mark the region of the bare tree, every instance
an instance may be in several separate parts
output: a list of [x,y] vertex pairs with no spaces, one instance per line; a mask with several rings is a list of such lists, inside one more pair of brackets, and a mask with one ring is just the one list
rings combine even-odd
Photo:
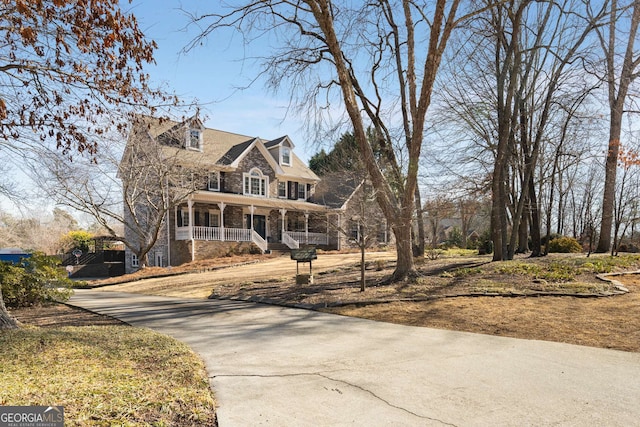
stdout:
[[[292,83],[294,94],[299,95],[299,104],[313,108],[314,113],[337,107],[331,104],[334,94],[338,95],[354,133],[365,168],[376,191],[377,200],[396,237],[397,266],[390,280],[401,280],[415,273],[411,243],[411,232],[420,156],[423,143],[426,117],[437,72],[451,32],[469,16],[459,12],[460,0],[428,2],[405,0],[398,2],[385,1],[357,3],[347,1],[309,0],[296,2],[274,1],[252,1],[231,9],[228,14],[212,14],[193,17],[193,21],[205,28],[191,46],[197,46],[202,39],[225,27],[233,27],[252,37],[275,31],[281,41],[280,48],[264,61],[264,69],[272,86],[278,88],[284,82]],[[388,173],[383,173],[366,131],[370,125],[375,130]],[[317,102],[322,99],[329,100],[329,105],[318,106]]]
[[[491,175],[492,213],[492,239],[494,243],[494,260],[511,259],[517,249],[525,252],[530,235],[533,257],[541,254],[539,193],[544,177],[539,175],[545,170],[539,166],[540,157],[550,139],[550,127],[556,110],[561,109],[567,94],[576,91],[574,61],[582,55],[581,48],[607,11],[603,7],[592,17],[587,15],[583,1],[539,2],[526,0],[503,2],[475,18],[469,28],[469,36],[456,45],[465,56],[465,67],[450,78],[453,84],[446,88],[448,98],[446,102],[460,115],[465,116],[457,121],[468,129],[472,141],[492,154],[493,165]],[[486,163],[488,159],[475,156]]]
[[436,248],[439,242],[441,234],[443,230],[442,221],[448,219],[452,219],[455,215],[456,207],[454,201],[444,196],[438,196],[425,202],[423,209],[426,215],[431,238],[431,248]]
[[365,274],[366,268],[365,257],[367,249],[376,243],[380,228],[384,221],[379,210],[376,205],[376,191],[363,174],[351,178],[360,183],[356,189],[349,202],[349,207],[345,214],[346,224],[336,224],[336,230],[340,233],[345,236],[359,248],[361,256],[360,269],[360,292],[366,291],[366,279]]
[[[146,40],[133,15],[122,11],[117,1],[109,0],[85,2],[81,5],[74,1],[60,0],[25,1],[3,1],[0,10],[0,20],[3,30],[0,75],[0,151],[14,157],[46,145],[53,145],[69,156],[74,152],[95,152],[98,148],[88,135],[101,133],[117,124],[110,121],[107,112],[133,104],[148,104],[149,99],[155,94],[149,87],[144,65],[153,61],[154,43]],[[4,307],[0,292],[0,327],[15,327]]]
[[[602,80],[607,84],[608,102],[610,110],[609,139],[605,167],[605,176],[602,209],[602,219],[599,238],[596,252],[606,252],[610,250],[615,203],[615,193],[618,157],[620,148],[620,138],[622,130],[622,121],[630,87],[638,76],[638,69],[640,65],[640,52],[637,47],[637,33],[640,22],[640,0],[635,0],[622,5],[616,0],[604,3],[610,8],[609,25],[599,29],[597,33],[604,55],[606,70]],[[623,33],[622,41],[618,36]]]
[[121,241],[138,257],[141,267],[148,265],[147,253],[156,243],[166,224],[167,214],[194,192],[205,187],[208,177],[205,170],[196,165],[183,168],[184,151],[177,141],[184,140],[185,130],[179,123],[172,122],[173,127],[162,134],[162,140],[150,136],[149,128],[156,126],[164,120],[140,117],[131,126],[129,137],[125,146],[117,140],[103,141],[100,146],[106,147],[99,152],[95,162],[79,161],[68,163],[57,152],[47,151],[33,166],[33,174],[37,176],[41,186],[51,198],[60,204],[89,215],[113,237]]

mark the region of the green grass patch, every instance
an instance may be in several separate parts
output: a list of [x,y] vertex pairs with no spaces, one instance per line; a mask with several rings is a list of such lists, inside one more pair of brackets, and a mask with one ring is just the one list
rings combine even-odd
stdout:
[[554,261],[545,269],[537,273],[535,277],[537,279],[542,279],[546,280],[550,282],[568,282],[574,280],[577,271],[575,267],[567,263]]
[[446,249],[442,252],[443,256],[448,257],[473,257],[477,256],[479,250],[475,249],[470,249],[452,248],[448,248],[450,249]]
[[478,267],[465,267],[463,268],[459,268],[452,270],[443,272],[439,277],[450,278],[460,278],[484,273],[482,269]]
[[149,330],[123,326],[93,326],[89,327],[69,327],[53,329],[29,328],[0,332],[0,375],[2,382],[0,389],[0,405],[64,405],[66,426],[151,426],[215,425],[215,405],[203,363],[187,346],[171,338]]
[[514,261],[502,261],[500,266],[496,268],[496,272],[501,274],[518,275],[530,275],[535,276],[541,272],[541,268],[539,265],[531,263]]

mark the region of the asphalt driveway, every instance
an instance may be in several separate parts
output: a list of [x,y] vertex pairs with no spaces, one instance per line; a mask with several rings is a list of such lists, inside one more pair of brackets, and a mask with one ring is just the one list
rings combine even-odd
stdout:
[[220,427],[265,425],[284,426],[437,426],[444,425],[467,426],[579,425],[622,426],[640,425],[640,354],[569,345],[396,325],[302,310],[231,301],[193,300],[79,289],[69,303],[100,313],[111,315],[136,326],[148,327],[186,342],[204,359],[219,406],[217,411]]

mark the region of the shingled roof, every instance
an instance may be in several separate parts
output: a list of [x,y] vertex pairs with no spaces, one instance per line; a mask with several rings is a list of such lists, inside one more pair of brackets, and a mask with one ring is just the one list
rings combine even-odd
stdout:
[[321,181],[316,186],[315,193],[311,201],[316,204],[320,204],[332,209],[342,209],[358,187],[362,181],[355,178],[352,173],[344,172],[332,172],[321,177]]
[[[197,117],[192,117],[181,122],[145,116],[139,116],[137,121],[134,125],[146,130],[151,138],[157,140],[162,146],[168,157],[179,156],[181,163],[200,166],[214,169],[218,167],[233,167],[243,155],[247,153],[252,144],[261,144],[267,149],[275,147],[282,143],[289,136],[283,136],[270,141],[265,141],[259,138],[209,128],[205,128]],[[279,173],[287,177],[300,178],[318,182],[319,178],[292,151],[292,160],[290,166],[281,165]],[[183,149],[187,130],[195,122],[202,133],[202,143],[201,150]],[[273,158],[269,160],[278,161]]]
[[218,163],[224,165],[229,165],[236,161],[256,140],[256,138],[254,138],[239,144],[232,146],[218,161]]

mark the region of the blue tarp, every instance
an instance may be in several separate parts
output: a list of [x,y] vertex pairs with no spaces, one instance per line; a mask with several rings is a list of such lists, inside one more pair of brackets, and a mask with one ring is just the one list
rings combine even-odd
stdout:
[[9,262],[13,264],[15,264],[20,263],[21,259],[31,257],[31,254],[25,253],[19,253],[1,254],[0,252],[0,261],[5,262]]

